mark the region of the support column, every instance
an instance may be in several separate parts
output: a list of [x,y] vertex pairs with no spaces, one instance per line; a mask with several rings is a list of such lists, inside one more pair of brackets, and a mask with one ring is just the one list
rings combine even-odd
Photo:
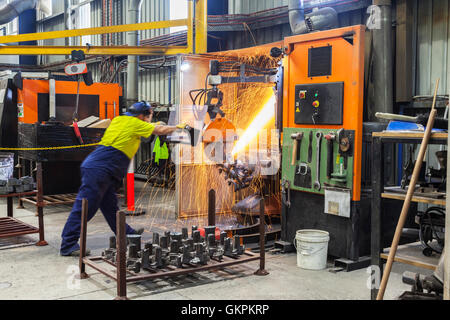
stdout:
[[392,33],[392,25],[391,4],[391,0],[373,0],[373,4],[379,7],[379,15],[375,18],[380,20],[379,28],[373,29],[373,58],[374,100],[374,104],[369,112],[369,121],[377,121],[374,116],[376,112],[393,113],[393,70]]

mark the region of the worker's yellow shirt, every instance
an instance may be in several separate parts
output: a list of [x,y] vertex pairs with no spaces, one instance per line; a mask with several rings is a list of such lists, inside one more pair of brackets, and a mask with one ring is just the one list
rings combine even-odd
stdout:
[[139,148],[141,140],[140,137],[148,138],[152,133],[155,127],[153,124],[143,121],[136,117],[123,115],[125,116],[121,116],[115,117],[105,132],[103,137],[99,144],[101,145],[113,147],[123,152],[131,159],[135,155]]

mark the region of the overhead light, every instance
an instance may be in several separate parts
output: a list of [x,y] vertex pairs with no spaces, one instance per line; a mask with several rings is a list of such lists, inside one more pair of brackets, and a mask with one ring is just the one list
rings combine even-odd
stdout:
[[190,64],[186,62],[183,62],[180,67],[180,70],[183,72],[188,71],[190,68]]

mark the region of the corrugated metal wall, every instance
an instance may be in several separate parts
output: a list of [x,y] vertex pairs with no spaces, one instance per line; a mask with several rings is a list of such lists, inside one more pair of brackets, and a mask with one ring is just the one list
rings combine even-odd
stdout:
[[[158,102],[162,104],[169,104],[174,94],[175,83],[173,78],[169,85],[169,68],[172,70],[174,67],[165,67],[157,70],[146,70],[139,73],[139,99],[143,99]],[[169,20],[169,1],[165,0],[144,0],[141,9],[141,22]],[[52,5],[52,19],[47,19],[38,24],[38,32],[61,30],[65,30],[64,14],[64,1],[60,0],[53,0]],[[128,1],[124,0],[113,0],[112,5],[112,25],[126,24],[126,13],[128,9]],[[90,27],[97,27],[102,26],[102,16],[103,4],[102,0],[95,0],[90,2]],[[168,29],[157,29],[140,31],[140,39],[147,39],[164,34],[170,33]],[[112,44],[108,35],[105,38],[106,45],[120,45],[125,44],[125,33],[112,34]],[[42,64],[51,63],[63,60],[66,57],[60,56],[42,56],[41,61]],[[41,45],[65,45],[65,39],[50,39],[52,40],[39,41]],[[93,64],[89,66],[93,73],[94,81],[99,81],[100,77],[100,71],[99,64]],[[102,35],[93,35],[90,40],[91,45],[102,45]],[[109,21],[109,16],[110,8],[108,4],[105,9],[107,14],[106,20]],[[88,19],[84,19],[83,22],[88,24]],[[75,39],[72,41],[79,41],[79,39]]]
[[[229,32],[227,35],[227,46],[226,50],[236,49],[269,43],[279,41],[288,36],[292,35],[289,23],[282,24],[279,24],[271,27],[252,30],[250,28],[244,32]],[[367,17],[366,8],[340,13],[338,15],[339,23],[341,27],[360,24],[365,24]],[[239,1],[242,5],[241,7],[242,14],[251,9],[258,8],[269,2],[276,3],[286,3],[280,5],[288,5],[286,0],[282,0],[275,1],[273,0],[260,1],[244,1],[230,0],[235,6]],[[264,10],[269,8],[264,7]],[[248,13],[254,12],[253,10]]]
[[440,78],[439,94],[449,94],[450,90],[450,81],[449,74],[450,58],[448,54],[450,47],[450,43],[449,39],[450,35],[450,6],[448,0],[419,0],[417,11],[417,48],[416,81],[415,95],[431,95],[434,90],[434,85],[437,78]]

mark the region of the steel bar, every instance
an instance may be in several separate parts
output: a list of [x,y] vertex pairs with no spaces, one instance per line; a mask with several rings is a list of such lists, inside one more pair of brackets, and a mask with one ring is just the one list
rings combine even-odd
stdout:
[[73,50],[81,50],[87,55],[135,55],[144,56],[159,55],[157,56],[166,55],[186,54],[191,53],[190,48],[185,46],[140,46],[136,47],[128,46],[25,46],[13,46],[0,46],[0,55],[71,55]]
[[[232,259],[226,262],[218,262],[217,264],[213,264],[196,267],[184,269],[177,269],[173,271],[163,272],[158,272],[154,274],[144,275],[140,275],[133,277],[126,278],[126,282],[132,282],[150,279],[188,274],[194,272],[198,272],[203,271],[235,265],[257,260],[260,259],[258,255],[252,256],[254,255],[249,255],[249,257],[244,258]],[[213,259],[209,261],[214,261]]]
[[126,284],[126,255],[127,245],[125,225],[126,214],[122,211],[118,211],[116,218],[116,232],[117,264],[117,295],[116,300],[126,300],[127,291]]
[[29,195],[33,195],[37,194],[37,190],[33,190],[35,191],[31,191],[19,193],[11,193],[4,195],[0,195],[0,198],[17,197],[25,196]]
[[97,257],[95,258],[84,258],[83,261],[85,265],[87,265],[103,274],[111,278],[116,281],[117,281],[117,279],[116,274],[113,273],[103,268],[96,263],[94,263],[94,261],[101,260],[103,259],[101,257]]
[[259,221],[260,239],[259,243],[260,247],[259,250],[260,262],[260,266],[258,270],[253,274],[257,275],[262,276],[270,274],[265,270],[265,212],[264,214],[265,210],[264,198],[263,197],[260,201],[260,210]]
[[[445,231],[444,242],[445,240],[444,248],[446,248],[442,254],[444,255],[444,295],[444,300],[450,300],[450,214],[446,214],[445,221]],[[447,177],[450,176],[450,158],[447,156]],[[446,208],[450,208],[450,197],[447,195],[446,202]],[[450,190],[450,182],[448,178],[447,179],[447,190]],[[450,128],[450,121],[449,123],[449,130]]]
[[433,102],[429,118],[416,162],[406,196],[395,232],[393,241],[390,250],[385,271],[382,278],[379,291],[377,296],[377,300],[382,300],[384,296],[385,291],[398,245],[407,216],[412,198],[419,175],[424,157],[428,146],[428,141],[430,137],[437,111],[435,107],[437,92],[439,85],[439,78],[436,82]]
[[195,52],[193,52],[197,54],[202,53],[207,53],[207,27],[208,29],[207,21],[208,17],[207,12],[207,0],[197,0],[195,6]]
[[88,201],[85,197],[82,200],[81,222],[80,246],[79,268],[80,269],[79,276],[80,279],[85,279],[89,277],[85,271],[85,265],[83,260],[86,255],[86,251],[87,231],[87,227],[88,205]]
[[[383,223],[382,219],[383,217],[382,213],[383,211],[381,194],[383,193],[384,185],[384,165],[383,156],[384,150],[381,138],[377,137],[373,137],[371,146],[372,160],[372,165],[371,169],[372,175],[372,189],[371,212],[371,268],[377,268],[378,270],[371,270],[377,274],[382,274],[383,266],[383,262],[380,256],[382,249],[382,236],[381,232]],[[377,277],[373,280],[377,282],[371,284],[371,299],[375,300],[378,294],[379,283],[380,279]]]
[[12,43],[29,41],[53,39],[91,35],[125,32],[144,30],[165,28],[181,26],[189,26],[192,20],[186,19],[177,19],[179,20],[163,21],[149,22],[130,24],[99,27],[78,29],[33,33],[16,35],[0,36],[0,43]]
[[7,200],[7,216],[9,217],[13,217],[13,199],[12,197],[8,197]]
[[3,217],[1,218],[0,219],[0,238],[4,238],[22,235],[26,234],[37,233],[39,232],[39,229],[37,228],[22,222],[17,219],[10,217]]
[[208,226],[215,226],[215,222],[216,208],[215,204],[216,200],[216,196],[215,191],[214,189],[211,189],[208,194]]
[[43,184],[42,163],[37,161],[36,166],[37,170],[36,174],[37,186],[37,203],[36,205],[38,218],[39,228],[39,240],[37,244],[35,245],[39,246],[43,246],[48,245],[44,238],[44,232],[43,209],[43,203],[42,199],[43,195]]

